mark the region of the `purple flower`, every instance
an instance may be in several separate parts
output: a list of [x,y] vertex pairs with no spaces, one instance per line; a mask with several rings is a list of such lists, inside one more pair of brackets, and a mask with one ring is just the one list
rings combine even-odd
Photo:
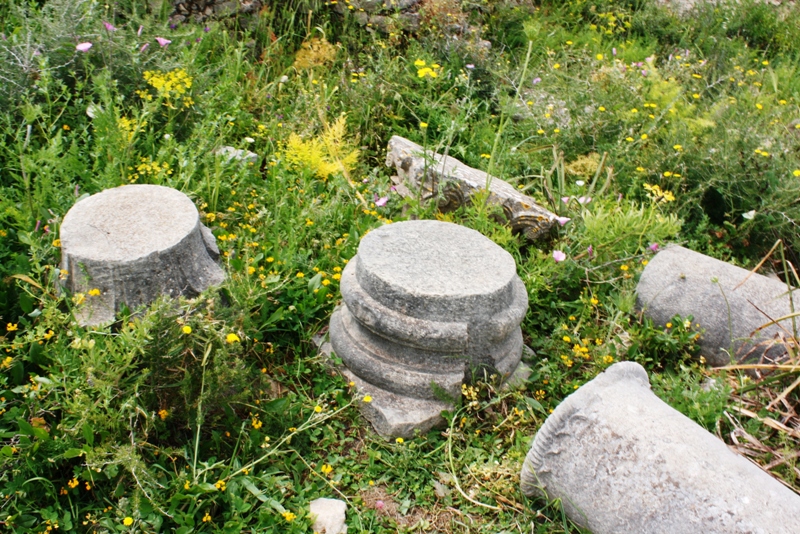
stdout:
[[141,36],[141,35],[143,31],[143,25],[140,25],[140,26],[137,32],[137,36]]
[[388,196],[384,196],[379,198],[378,199],[376,194],[375,197],[376,197],[374,201],[376,206],[381,207],[385,206],[390,198]]
[[641,74],[646,77],[648,75],[648,71],[646,69],[642,69],[644,70],[641,70]]
[[583,205],[588,203],[591,202],[592,198],[590,197],[589,197],[582,196],[577,199],[579,203]]
[[171,43],[173,41],[160,37],[156,37],[156,40],[161,47],[165,47]]
[[612,49],[612,55],[615,56],[617,55],[617,50],[614,46]]
[[565,260],[566,258],[566,254],[562,251],[558,250],[554,250],[552,254],[553,260],[557,263]]
[[207,33],[208,32],[210,31],[210,27],[206,26],[207,27],[204,27],[203,31]]
[[397,188],[397,187],[393,185],[393,186],[390,187],[390,191],[395,192],[396,192]]
[[177,24],[171,24],[170,23],[169,27],[172,31],[173,30],[177,28]]
[[93,46],[91,42],[84,42],[77,45],[76,46],[76,50],[82,52],[87,52]]
[[653,243],[648,246],[648,249],[652,251],[653,252],[658,252],[659,248],[659,247],[658,243]]
[[594,246],[590,245],[589,246],[587,249],[587,250],[588,255],[590,258],[593,257],[593,247]]
[[570,197],[568,197],[564,196],[566,197],[561,197],[561,201],[566,204],[568,204],[570,199]]
[[560,216],[561,217],[556,217],[556,221],[562,226],[566,225],[565,224],[571,220],[571,218]]
[[140,53],[145,51],[149,46],[149,43],[144,43],[140,48]]
[[196,44],[197,43],[201,42],[202,39],[199,37],[195,39]]
[[539,77],[537,77],[532,80],[532,84],[535,85],[541,82],[541,78]]
[[117,31],[117,28],[110,23],[105,21],[103,21],[103,24],[106,30],[110,32],[114,32]]

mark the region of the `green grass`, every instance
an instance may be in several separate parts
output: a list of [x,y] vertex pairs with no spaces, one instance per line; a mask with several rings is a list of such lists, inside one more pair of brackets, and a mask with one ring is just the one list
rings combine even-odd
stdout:
[[[634,287],[655,243],[679,242],[701,252],[752,268],[779,238],[786,261],[799,265],[800,177],[800,46],[795,38],[798,13],[754,2],[700,8],[686,21],[645,1],[497,2],[432,2],[419,35],[372,33],[321,2],[294,0],[266,10],[254,19],[168,27],[165,9],[147,12],[135,1],[108,8],[91,2],[49,1],[42,8],[14,2],[0,9],[0,188],[0,520],[9,532],[73,531],[116,532],[309,532],[308,502],[320,496],[348,499],[350,532],[578,532],[555,503],[527,499],[518,492],[518,472],[533,435],[559,401],[615,361],[634,360],[648,368],[657,395],[725,440],[739,427],[766,445],[754,458],[797,490],[798,459],[774,462],[797,446],[796,439],[728,409],[741,405],[763,417],[782,418],[765,406],[798,377],[790,371],[756,382],[743,373],[708,370],[697,361],[693,321],[676,317],[673,328],[658,328],[635,311]],[[378,438],[357,410],[363,399],[318,356],[313,338],[323,332],[337,302],[339,274],[365,233],[381,225],[414,217],[439,218],[475,228],[513,254],[531,300],[522,333],[537,353],[531,378],[521,391],[503,392],[481,383],[448,416],[449,427],[399,443]],[[131,182],[167,185],[190,195],[219,242],[228,281],[197,298],[121,313],[115,324],[99,329],[80,328],[71,317],[75,303],[90,296],[60,292],[58,229],[65,212],[82,196]],[[384,150],[391,135],[404,136],[498,175],[571,222],[531,245],[502,225],[482,202],[445,215],[393,193]],[[448,20],[468,18],[493,42],[490,49],[442,34]],[[336,47],[316,55],[312,69],[294,66],[303,42],[324,38]],[[257,164],[230,163],[213,152],[225,144],[258,153]],[[345,172],[328,172],[355,151]],[[784,265],[775,258],[767,264],[785,278]],[[78,42],[94,43],[86,54],[74,49]],[[422,61],[438,75],[420,76]],[[181,80],[167,91],[158,79]],[[710,377],[723,386],[703,387]],[[796,390],[786,400],[797,408]],[[568,259],[554,262],[556,249]],[[173,41],[162,48],[155,37]]]

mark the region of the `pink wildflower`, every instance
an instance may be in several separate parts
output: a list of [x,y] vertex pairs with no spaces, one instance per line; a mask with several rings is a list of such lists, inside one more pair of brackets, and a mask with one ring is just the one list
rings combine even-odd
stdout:
[[556,251],[553,251],[552,256],[556,263],[563,261],[566,259],[566,254],[562,251],[558,250],[554,250]]
[[171,43],[173,41],[160,37],[156,37],[156,40],[161,47],[165,47]]
[[82,52],[87,52],[93,46],[91,42],[84,42],[77,45],[76,46],[76,50]]
[[114,32],[117,31],[117,28],[110,23],[105,21],[103,21],[103,24],[106,30],[110,32]]
[[562,226],[566,225],[565,224],[571,220],[571,218],[560,216],[561,217],[556,217],[556,221]]

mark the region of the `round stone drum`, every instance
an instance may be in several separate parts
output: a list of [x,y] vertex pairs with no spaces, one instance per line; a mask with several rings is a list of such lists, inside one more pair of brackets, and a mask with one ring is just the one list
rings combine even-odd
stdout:
[[[331,347],[349,371],[376,401],[370,413],[382,409],[381,392],[394,403],[400,398],[428,401],[438,417],[443,398],[458,398],[464,380],[495,377],[498,381],[510,375],[520,362],[523,346],[520,324],[527,310],[527,291],[516,273],[516,265],[510,254],[478,232],[455,224],[427,220],[395,223],[372,231],[362,239],[357,254],[342,272],[341,289],[344,304],[333,313],[330,328]],[[372,418],[379,433],[406,434],[384,420],[382,425]]]
[[131,308],[150,303],[161,294],[191,296],[224,280],[224,273],[215,261],[219,255],[214,236],[200,221],[196,205],[184,194],[168,187],[139,184],[110,189],[83,199],[74,205],[66,215],[60,229],[62,252],[62,269],[68,272],[66,286],[71,293],[84,293],[85,301],[75,310],[78,321],[85,325],[95,325],[113,320],[115,311],[123,304]]

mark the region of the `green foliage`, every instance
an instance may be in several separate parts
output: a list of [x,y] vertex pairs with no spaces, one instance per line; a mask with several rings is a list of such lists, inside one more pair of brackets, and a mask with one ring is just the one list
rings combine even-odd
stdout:
[[651,382],[654,393],[667,403],[711,432],[716,430],[721,421],[731,394],[731,388],[725,383],[724,378],[713,378],[696,365],[681,365],[677,370],[652,375]]

